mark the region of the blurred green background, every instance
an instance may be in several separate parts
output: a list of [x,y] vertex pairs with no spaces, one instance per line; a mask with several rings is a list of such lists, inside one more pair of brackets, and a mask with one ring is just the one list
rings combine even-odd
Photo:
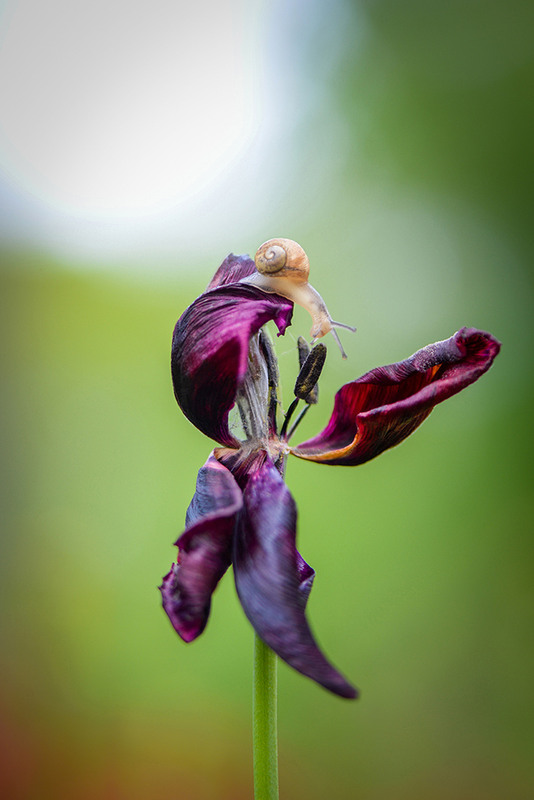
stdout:
[[[2,8],[0,50],[13,68],[0,87],[15,109],[26,109],[18,128],[37,131],[36,141],[11,138],[17,113],[4,111],[2,126],[2,339],[3,541],[1,561],[0,763],[2,796],[24,800],[153,800],[164,796],[190,800],[237,800],[251,797],[251,673],[253,637],[228,574],[217,589],[207,631],[194,645],[181,644],[160,607],[157,586],[170,565],[197,474],[213,445],[185,420],[174,403],[169,372],[170,337],[175,320],[206,284],[228,251],[253,253],[262,240],[280,235],[298,239],[310,255],[313,279],[335,318],[358,325],[358,334],[343,336],[348,362],[331,345],[318,405],[301,426],[304,439],[325,424],[336,388],[370,368],[400,359],[467,324],[489,330],[503,342],[502,354],[483,380],[437,409],[410,440],[367,465],[355,469],[329,468],[292,459],[286,478],[299,506],[299,547],[318,572],[308,611],[318,639],[331,659],[363,692],[357,703],[341,701],[281,664],[279,705],[281,797],[294,800],[526,798],[533,792],[532,501],[532,144],[533,12],[525,2],[345,2],[231,3],[217,12],[236,38],[215,44],[219,19],[209,3],[202,3],[200,23],[184,5],[159,2],[97,4],[90,41],[84,33],[84,4],[54,2],[51,25],[44,31],[20,10],[33,3],[6,2]],[[186,72],[159,65],[176,89],[191,87],[174,121],[194,129],[212,99],[202,93],[232,59],[253,78],[248,140],[226,154],[222,179],[143,201],[142,183],[132,183],[139,207],[114,193],[112,166],[118,160],[135,175],[149,174],[164,118],[150,108],[152,135],[125,152],[113,131],[122,115],[106,117],[118,73],[134,100],[142,72],[184,36],[198,58]],[[296,371],[295,337],[309,332],[309,318],[297,308],[292,328],[277,344],[288,397]],[[111,182],[90,193],[73,178],[67,193],[60,181],[93,154]],[[73,91],[62,97],[41,76],[32,42],[38,39]],[[108,53],[105,71],[84,63],[85,48]],[[212,115],[214,141],[229,122],[221,113]],[[183,151],[169,169],[179,175],[184,164],[193,153]],[[34,81],[40,106],[22,88]],[[67,114],[75,99],[76,126]]]

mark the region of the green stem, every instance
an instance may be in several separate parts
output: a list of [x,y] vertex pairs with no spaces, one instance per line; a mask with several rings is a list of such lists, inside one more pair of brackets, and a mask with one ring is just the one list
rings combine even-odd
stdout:
[[277,656],[255,633],[254,660],[253,718],[253,750],[254,796],[255,800],[278,800],[277,710]]

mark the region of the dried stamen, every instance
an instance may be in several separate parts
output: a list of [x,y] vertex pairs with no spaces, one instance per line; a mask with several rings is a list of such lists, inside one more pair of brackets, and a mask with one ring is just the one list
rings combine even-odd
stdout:
[[[327,352],[326,345],[318,344],[310,352],[310,347],[303,338],[299,336],[298,343],[298,350],[300,371],[295,384],[294,390],[295,398],[292,402],[286,414],[280,434],[281,438],[287,441],[293,434],[307,412],[311,404],[317,403],[318,397],[318,388],[317,383],[325,363]],[[301,411],[288,433],[289,424],[293,414],[297,407],[298,403],[301,399],[305,401],[306,405]]]
[[[313,404],[317,403],[318,392],[316,390],[316,385],[325,363],[327,352],[327,347],[323,344],[317,344],[310,352],[301,368],[295,384],[294,391],[295,396],[309,404]],[[299,347],[299,359],[300,361],[302,349]]]

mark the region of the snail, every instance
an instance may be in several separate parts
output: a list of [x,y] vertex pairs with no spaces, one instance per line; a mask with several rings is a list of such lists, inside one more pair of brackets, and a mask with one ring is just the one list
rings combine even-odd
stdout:
[[343,358],[347,358],[335,328],[344,328],[353,332],[357,329],[347,325],[333,321],[321,296],[308,282],[309,268],[308,256],[300,245],[292,240],[284,238],[269,239],[260,246],[255,255],[256,272],[240,282],[250,284],[266,292],[278,294],[305,308],[311,315],[313,324],[311,329],[312,343],[331,331],[339,347]]

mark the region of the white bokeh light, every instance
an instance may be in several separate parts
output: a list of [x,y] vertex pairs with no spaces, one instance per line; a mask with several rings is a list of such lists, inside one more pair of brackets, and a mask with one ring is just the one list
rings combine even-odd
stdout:
[[253,53],[258,4],[239,0],[221,4],[210,2],[187,3],[156,0],[150,3],[96,0],[92,3],[61,0],[8,2],[1,19],[0,56],[0,164],[14,183],[21,186],[45,204],[67,214],[113,218],[144,217],[160,213],[208,189],[252,143],[257,132],[257,109],[261,94],[258,66]]

